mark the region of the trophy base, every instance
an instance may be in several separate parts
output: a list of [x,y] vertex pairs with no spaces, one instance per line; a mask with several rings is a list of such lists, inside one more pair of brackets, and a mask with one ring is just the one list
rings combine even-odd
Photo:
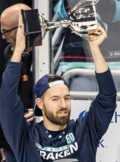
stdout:
[[30,47],[33,47],[42,45],[42,40],[41,29],[39,16],[38,11],[38,9],[34,9],[32,10],[21,10],[22,15],[23,19],[25,33],[26,41],[26,49]]

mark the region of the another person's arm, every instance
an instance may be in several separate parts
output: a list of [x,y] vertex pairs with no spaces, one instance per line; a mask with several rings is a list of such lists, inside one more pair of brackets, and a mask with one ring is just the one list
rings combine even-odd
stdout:
[[25,43],[24,28],[22,22],[22,17],[21,15],[19,22],[19,26],[23,26],[22,27],[18,27],[18,29],[16,41],[16,47],[14,53],[5,70],[3,74],[2,85],[1,84],[0,97],[0,121],[2,128],[3,131],[6,138],[16,157],[17,160],[18,158],[20,162],[24,157],[25,159],[26,153],[26,143],[24,143],[25,138],[26,136],[24,135],[28,132],[27,131],[28,126],[25,118],[24,117],[24,107],[22,102],[17,94],[18,86],[21,74],[21,69],[22,65],[21,60],[21,55],[25,48]]
[[14,52],[11,59],[11,62],[19,62],[17,63],[21,62],[21,56],[23,52],[25,49],[25,43],[24,28],[24,24],[22,22],[22,16],[20,13],[19,21],[19,25],[16,38],[16,44]]

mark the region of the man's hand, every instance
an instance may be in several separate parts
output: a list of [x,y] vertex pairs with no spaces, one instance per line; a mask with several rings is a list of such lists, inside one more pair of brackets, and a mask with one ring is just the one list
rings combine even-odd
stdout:
[[0,154],[1,160],[0,158],[1,162],[5,162],[6,160],[4,150],[2,147],[0,150]]
[[[93,58],[95,66],[95,69],[97,73],[102,73],[108,70],[108,67],[103,56],[102,56],[101,52],[99,48],[99,46],[107,37],[107,35],[103,28],[99,27],[98,28],[98,32],[101,32],[101,35],[98,39],[94,40],[90,40],[88,41],[90,46],[91,51]],[[89,37],[96,37],[95,33],[94,35],[95,30],[93,30],[89,32]]]
[[16,37],[16,44],[15,49],[17,49],[21,50],[22,53],[25,49],[25,39],[24,30],[24,26],[21,12],[20,10],[19,15],[19,20],[18,29]]
[[[90,40],[88,41],[90,45],[91,48],[92,46],[95,47],[95,46],[98,47],[107,37],[107,35],[104,29],[100,27],[98,27],[97,32],[100,32],[101,34],[101,35],[98,39],[94,40]],[[94,34],[96,30],[93,30],[88,32],[90,38],[91,37],[93,38],[97,36]]]
[[19,13],[19,21],[17,33],[16,38],[16,43],[14,52],[11,59],[12,62],[20,62],[21,60],[21,56],[23,52],[25,49],[25,39],[24,30],[24,26],[22,18],[21,11]]
[[33,117],[34,119],[33,114],[33,109],[31,108],[32,109],[28,109],[28,112],[24,114],[25,119],[26,117],[27,122],[29,122],[33,121]]

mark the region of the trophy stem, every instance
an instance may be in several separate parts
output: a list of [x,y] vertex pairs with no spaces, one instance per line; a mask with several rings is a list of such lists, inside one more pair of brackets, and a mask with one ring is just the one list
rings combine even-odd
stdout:
[[54,22],[50,22],[44,19],[42,14],[41,16],[40,14],[40,24],[42,32],[42,38],[44,38],[47,32],[53,29],[61,27],[67,28],[68,27],[72,24],[72,21],[70,20],[66,20]]
[[54,28],[65,27],[66,28],[70,25],[71,25],[72,22],[68,20],[62,20],[64,21],[54,22],[47,22],[47,26],[48,24],[47,29],[49,30]]

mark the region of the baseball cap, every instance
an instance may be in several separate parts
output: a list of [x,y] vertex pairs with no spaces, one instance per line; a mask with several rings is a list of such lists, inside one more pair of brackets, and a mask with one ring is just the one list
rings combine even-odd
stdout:
[[[34,87],[33,93],[34,91],[35,100],[37,98],[41,98],[46,91],[51,87],[54,85],[58,84],[62,84],[61,83],[66,85],[68,87],[67,83],[66,82],[63,77],[60,76],[55,74],[46,74],[48,75],[44,75],[41,79],[38,80]],[[34,115],[37,116],[42,116],[42,112],[35,103],[34,111]],[[58,76],[62,79],[60,80],[54,81],[50,83],[48,83],[48,81],[51,76]]]

